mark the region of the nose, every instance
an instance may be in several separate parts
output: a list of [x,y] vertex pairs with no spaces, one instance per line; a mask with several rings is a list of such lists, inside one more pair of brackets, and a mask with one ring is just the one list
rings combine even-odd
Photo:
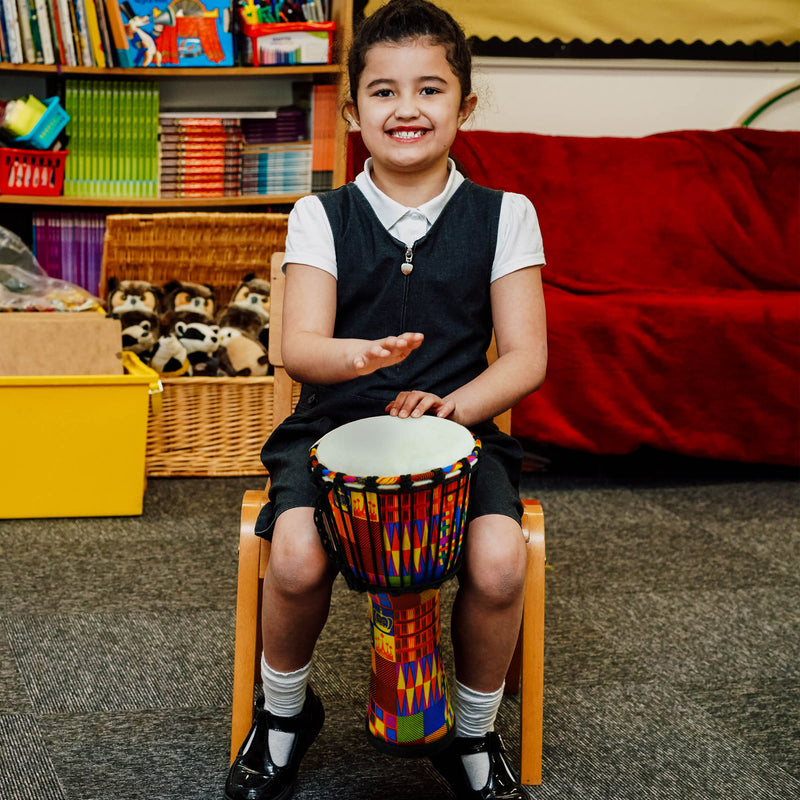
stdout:
[[403,94],[398,96],[394,114],[396,118],[404,120],[413,119],[419,116],[419,108],[416,100],[416,96],[412,94]]

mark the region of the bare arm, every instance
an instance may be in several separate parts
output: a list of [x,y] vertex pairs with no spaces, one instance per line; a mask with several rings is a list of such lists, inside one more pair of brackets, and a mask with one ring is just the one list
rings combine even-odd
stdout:
[[444,398],[418,392],[403,392],[386,408],[390,414],[402,416],[418,416],[429,411],[468,426],[493,417],[505,411],[540,386],[545,377],[547,357],[546,322],[541,273],[539,267],[529,267],[509,274],[493,282],[491,288],[491,298],[494,327],[499,357],[480,375]]
[[289,263],[286,267],[286,281],[283,314],[282,355],[287,372],[296,380],[309,383],[328,384],[342,382],[399,362],[422,343],[423,337],[421,333],[404,333],[378,340],[340,339],[333,338],[336,309],[336,278],[323,270],[306,265]]

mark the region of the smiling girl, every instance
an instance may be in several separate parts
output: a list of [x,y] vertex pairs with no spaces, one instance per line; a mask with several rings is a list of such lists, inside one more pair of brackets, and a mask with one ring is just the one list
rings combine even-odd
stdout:
[[[271,800],[290,797],[301,759],[323,726],[324,714],[320,700],[308,685],[314,646],[327,618],[335,571],[322,546],[314,520],[316,492],[307,470],[309,447],[327,433],[348,421],[384,413],[405,418],[433,414],[467,426],[482,442],[480,466],[472,478],[464,559],[451,621],[456,673],[453,690],[457,738],[432,760],[458,797],[476,800],[521,800],[525,797],[493,727],[521,621],[526,557],[518,489],[522,458],[520,445],[497,429],[492,420],[542,384],[547,360],[545,318],[540,268],[545,261],[536,213],[526,197],[479,187],[459,174],[449,156],[456,133],[477,106],[471,87],[471,59],[464,33],[448,13],[423,0],[392,0],[365,21],[354,38],[349,57],[350,98],[345,105],[371,155],[355,181],[339,189],[299,200],[291,213],[286,244],[283,356],[287,371],[304,386],[296,410],[270,437],[261,454],[271,477],[270,499],[259,519],[256,531],[273,542],[264,584],[262,621],[264,706],[256,709],[254,725],[231,769],[226,786],[227,800]],[[500,356],[489,366],[485,355],[494,330]]]

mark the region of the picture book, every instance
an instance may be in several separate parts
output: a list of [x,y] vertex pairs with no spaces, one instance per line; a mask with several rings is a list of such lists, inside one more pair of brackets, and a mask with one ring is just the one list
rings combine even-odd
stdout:
[[199,67],[232,66],[234,62],[234,49],[231,25],[233,0],[138,0],[124,0],[118,3],[127,37],[133,65],[139,67]]

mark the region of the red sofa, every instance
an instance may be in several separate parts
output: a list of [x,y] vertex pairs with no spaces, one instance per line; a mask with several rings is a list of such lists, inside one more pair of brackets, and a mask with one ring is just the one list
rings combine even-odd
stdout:
[[[467,175],[479,184],[526,194],[537,206],[548,264],[544,271],[550,354],[547,379],[541,389],[515,406],[513,432],[524,441],[601,454],[625,454],[644,446],[689,456],[788,465],[800,465],[800,133],[740,129],[720,131],[682,131],[637,138],[569,137],[478,131],[460,133],[452,152]],[[351,136],[349,174],[362,164],[365,156],[359,137]]]

